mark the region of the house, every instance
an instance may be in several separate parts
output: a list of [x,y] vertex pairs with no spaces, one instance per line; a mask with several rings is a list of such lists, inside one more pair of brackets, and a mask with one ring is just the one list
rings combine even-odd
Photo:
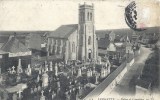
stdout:
[[30,50],[22,43],[15,37],[17,36],[10,36],[6,43],[4,43],[2,47],[0,49],[0,57],[1,61],[0,62],[1,68],[1,72],[3,73],[7,71],[8,71],[8,69],[13,67],[14,66],[16,67],[18,64],[18,59],[21,59],[22,60],[22,64],[23,68],[26,68],[28,64],[32,63],[31,62],[31,57],[32,53],[31,50]]
[[130,42],[129,37],[128,35],[123,33],[123,35],[117,33],[117,34],[113,31],[102,30],[98,30],[97,32],[96,30],[96,34],[98,38],[98,55],[102,57],[106,56],[107,55],[112,63],[113,60],[116,63],[121,62],[121,61],[124,57],[126,53],[133,53],[132,48],[132,44]]

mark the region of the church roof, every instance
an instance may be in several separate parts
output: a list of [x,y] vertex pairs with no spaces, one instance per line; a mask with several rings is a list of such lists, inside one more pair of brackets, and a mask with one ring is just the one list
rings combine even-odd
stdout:
[[78,24],[71,24],[67,25],[63,25],[61,26],[53,32],[51,32],[49,33],[49,37],[62,38],[68,38],[74,31],[78,29]]
[[1,48],[1,50],[5,51],[6,52],[16,53],[19,52],[25,52],[30,50],[16,38],[17,37],[11,36],[8,40]]

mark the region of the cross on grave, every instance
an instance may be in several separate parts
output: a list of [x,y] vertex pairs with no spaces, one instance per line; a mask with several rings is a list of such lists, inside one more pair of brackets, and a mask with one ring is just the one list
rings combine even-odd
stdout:
[[17,71],[15,71],[15,67],[13,65],[11,73],[13,74]]
[[44,91],[42,89],[41,94],[41,96],[44,96],[44,93],[43,95]]
[[8,74],[9,72],[11,75],[12,72],[10,67],[8,70]]
[[40,100],[45,100],[45,96],[43,95],[44,91],[42,89],[41,93],[41,97]]
[[18,98],[22,98],[22,97],[21,93],[24,92],[20,90],[16,93],[18,93]]

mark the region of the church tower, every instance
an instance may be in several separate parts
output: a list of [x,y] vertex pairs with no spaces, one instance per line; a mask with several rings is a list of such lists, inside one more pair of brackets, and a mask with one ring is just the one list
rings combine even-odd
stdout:
[[86,61],[90,59],[95,60],[97,59],[97,41],[95,32],[94,19],[94,5],[92,4],[93,5],[88,5],[84,3],[83,5],[79,5],[79,31],[78,35],[79,33],[79,52],[78,56],[79,55],[78,59],[80,60],[84,60]]

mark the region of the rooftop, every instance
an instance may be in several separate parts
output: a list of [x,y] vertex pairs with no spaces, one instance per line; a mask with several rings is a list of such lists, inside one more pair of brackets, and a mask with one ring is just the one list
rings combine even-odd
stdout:
[[17,39],[15,38],[17,37],[11,36],[10,37],[8,40],[1,48],[2,51],[7,52],[15,53],[20,52],[25,52],[29,51],[29,49]]
[[71,24],[67,25],[63,25],[59,27],[59,28],[52,32],[49,32],[49,37],[62,38],[68,38],[72,33],[78,29],[78,24]]

